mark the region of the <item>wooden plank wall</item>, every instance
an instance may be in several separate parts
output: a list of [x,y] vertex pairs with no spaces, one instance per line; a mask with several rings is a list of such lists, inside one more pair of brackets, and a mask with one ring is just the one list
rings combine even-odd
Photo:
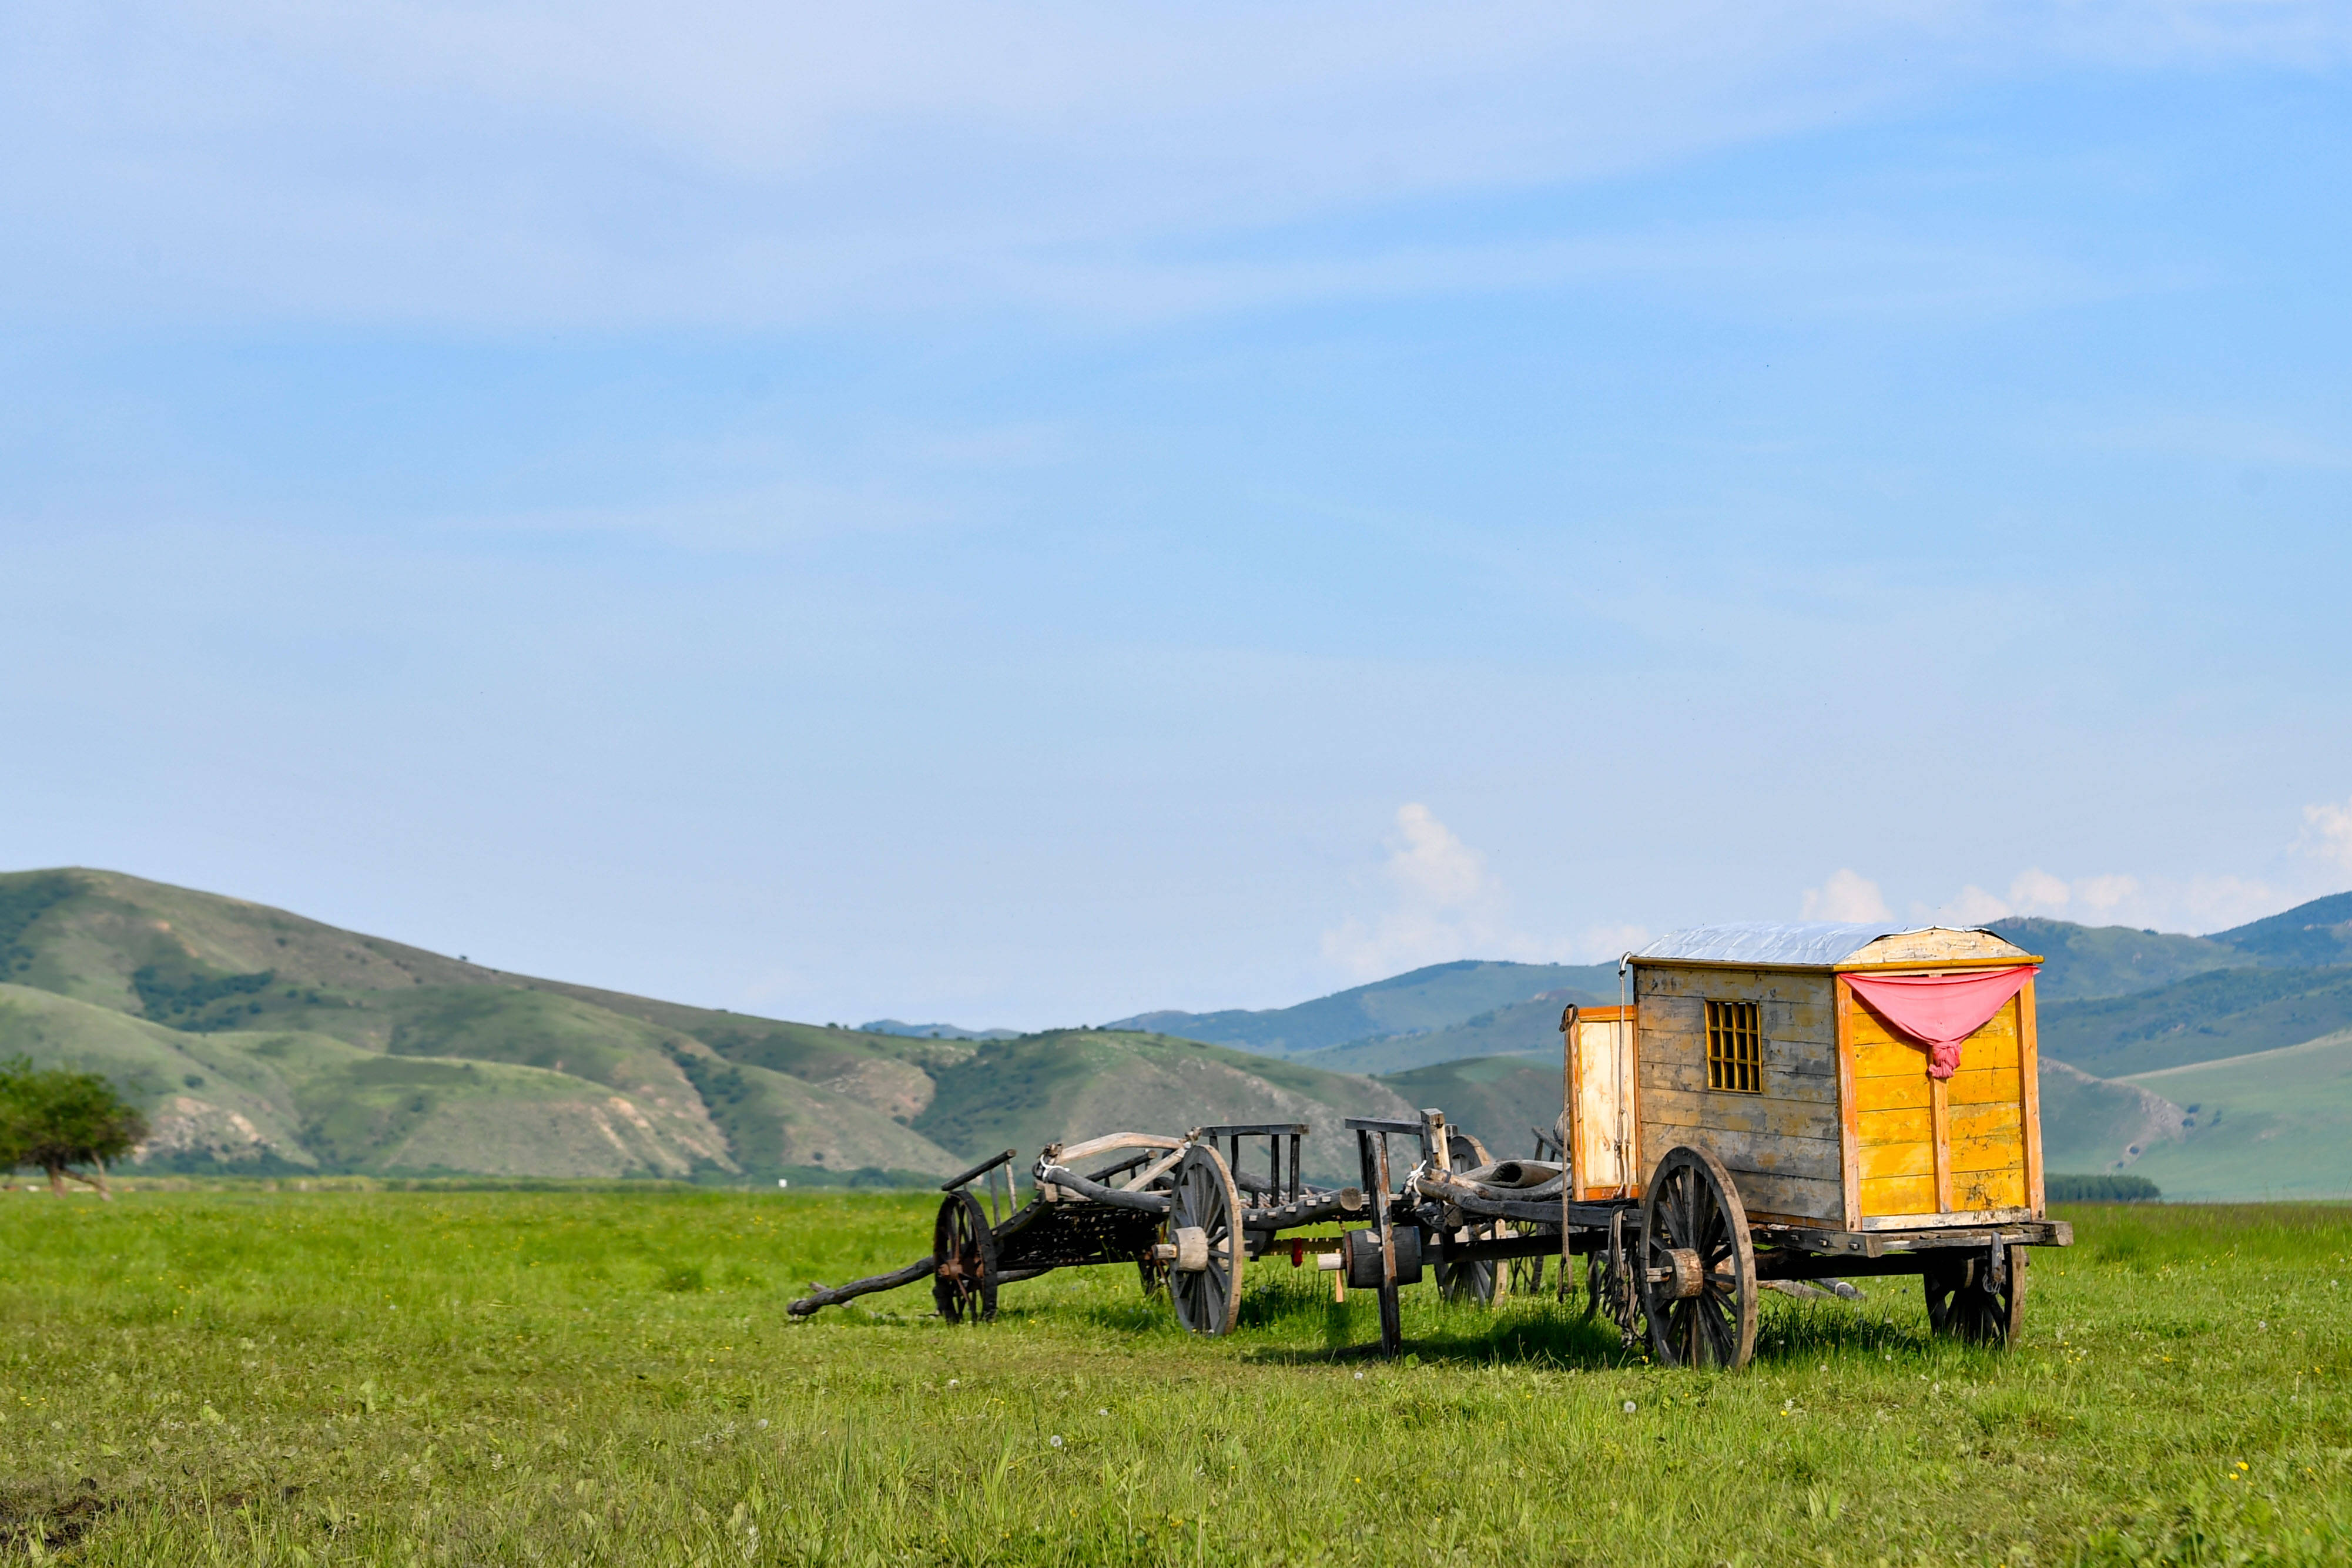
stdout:
[[[1644,964],[1636,967],[1640,1070],[1636,1102],[1640,1124],[1639,1160],[1645,1172],[1678,1143],[1706,1149],[1729,1169],[1749,1214],[1843,1224],[1844,1215],[1832,982],[1829,973]],[[1762,1036],[1764,1092],[1754,1094],[1708,1089],[1704,1005],[1707,999],[1759,1002]]]
[[[1564,1099],[1577,1199],[1594,1202],[1618,1195],[1640,1196],[1644,1172],[1637,1166],[1638,1130],[1631,1110],[1630,1080],[1634,1071],[1632,1042],[1622,1038],[1625,1008],[1579,1008],[1564,1064],[1569,1082]],[[1615,1146],[1622,1134],[1633,1146],[1621,1151]]]
[[2033,1200],[2029,1189],[2021,1020],[2028,1001],[2012,1001],[1964,1043],[1960,1071],[1941,1084],[1927,1077],[1926,1049],[1893,1035],[1880,1018],[1857,998],[1849,1013],[1856,1094],[1862,1214],[1867,1218],[2029,1206]]

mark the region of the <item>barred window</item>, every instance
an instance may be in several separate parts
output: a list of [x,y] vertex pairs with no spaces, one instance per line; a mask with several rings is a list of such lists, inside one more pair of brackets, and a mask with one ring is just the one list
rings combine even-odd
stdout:
[[1708,1080],[1710,1089],[1761,1093],[1761,1045],[1759,1005],[1754,1001],[1732,1002],[1707,1001],[1706,1006]]

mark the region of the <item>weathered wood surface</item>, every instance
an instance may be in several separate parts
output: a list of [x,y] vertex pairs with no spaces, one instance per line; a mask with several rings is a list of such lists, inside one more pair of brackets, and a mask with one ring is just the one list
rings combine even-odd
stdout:
[[[1828,973],[1803,973],[1727,966],[1685,968],[1643,966],[1638,973],[1641,1065],[1637,1100],[1642,1160],[1652,1166],[1675,1146],[1704,1149],[1722,1163],[1749,1209],[1797,1218],[1844,1222],[1843,1154],[1833,985]],[[1705,1017],[1708,1000],[1758,1002],[1761,1053],[1761,1092],[1750,1093],[1709,1088]]]
[[1734,1172],[1734,1180],[1742,1201],[1753,1215],[1769,1215],[1780,1220],[1837,1224],[1843,1210],[1843,1184],[1835,1178],[1812,1178],[1752,1171]]
[[1876,1219],[2025,1206],[2031,1202],[2028,1174],[2030,1131],[2039,1131],[2029,1104],[2024,1057],[2030,1014],[2022,1001],[2012,1001],[1963,1044],[1960,1071],[1941,1083],[1927,1077],[1926,1049],[1896,1035],[1866,1005],[1853,1005],[1848,1022],[1853,1078],[1859,1218]]
[[1853,1035],[1855,1001],[1851,986],[1842,978],[1833,982],[1833,1013],[1842,1163],[1841,1222],[1848,1227],[1859,1222],[1863,1213],[1860,1187],[1862,1160],[1857,1080],[1853,1068]]
[[1586,1010],[1578,1011],[1563,1064],[1570,1079],[1564,1100],[1570,1116],[1571,1184],[1579,1196],[1594,1196],[1627,1187],[1640,1181],[1636,1121],[1633,1103],[1637,1069],[1631,1026],[1622,1018],[1622,1009],[1610,1007],[1602,1017],[1589,1017]]
[[1184,1140],[1153,1134],[1124,1132],[1109,1134],[1058,1147],[1051,1152],[1060,1163],[1068,1163],[1087,1159],[1099,1153],[1124,1149],[1181,1150]]
[[1644,1083],[1641,1101],[1642,1121],[1646,1124],[1712,1129],[1757,1135],[1776,1135],[1809,1140],[1835,1140],[1838,1127],[1835,1104],[1829,1100],[1793,1100],[1773,1095],[1726,1090],[1666,1089]]
[[838,1288],[828,1289],[812,1282],[812,1293],[787,1305],[788,1315],[804,1318],[827,1306],[840,1304],[867,1294],[898,1288],[931,1277],[937,1271],[937,1257],[929,1255],[890,1273],[856,1280]]
[[1082,1177],[1065,1165],[1050,1163],[1041,1157],[1034,1168],[1033,1176],[1042,1188],[1048,1185],[1105,1205],[1161,1215],[1169,1212],[1171,1198],[1165,1193],[1151,1193],[1115,1188]]
[[2024,1184],[2027,1203],[2037,1215],[2046,1209],[2039,1094],[2038,1055],[2038,1021],[2035,982],[2030,979],[2012,1005],[2018,1020],[2024,1148]]
[[[1654,1044],[1671,1047],[1672,1054],[1662,1051],[1644,1053],[1640,1081],[1643,1091],[1668,1090],[1713,1095],[1727,1095],[1738,1092],[1711,1089],[1706,1063],[1704,1036],[1697,1037],[1695,1057],[1684,1054],[1687,1047],[1679,1037],[1660,1037]],[[1774,1064],[1768,1054],[1763,1092],[1759,1098],[1790,1100],[1823,1106],[1836,1104],[1838,1079],[1833,1060],[1802,1058]]]
[[1840,967],[1865,967],[1878,965],[1916,965],[1931,967],[1946,963],[1997,961],[2023,962],[2030,956],[2024,951],[1989,932],[1944,929],[1883,936],[1843,960]]

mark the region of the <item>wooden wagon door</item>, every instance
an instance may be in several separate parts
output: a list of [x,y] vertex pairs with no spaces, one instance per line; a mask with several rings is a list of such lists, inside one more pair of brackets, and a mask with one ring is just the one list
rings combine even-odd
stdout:
[[1573,1195],[1580,1201],[1641,1194],[1634,1082],[1635,1071],[1634,1008],[1602,1007],[1573,1009],[1567,1035],[1565,1100]]
[[2042,1204],[2032,986],[2029,985],[1963,1043],[1959,1069],[1947,1081],[1928,1077],[1927,1050],[1893,1032],[1839,977],[1836,1000],[1841,1049],[1851,1070],[1849,1200],[1860,1222],[1954,1215],[2016,1216],[2039,1213]]

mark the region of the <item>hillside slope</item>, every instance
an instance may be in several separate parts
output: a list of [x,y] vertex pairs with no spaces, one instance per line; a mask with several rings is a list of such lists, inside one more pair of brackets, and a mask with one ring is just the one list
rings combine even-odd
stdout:
[[2024,918],[1994,921],[1996,933],[2045,961],[2036,987],[2042,1003],[2122,995],[2152,989],[2208,971],[2248,965],[2250,957],[2221,940],[2117,927],[2090,927],[2046,918]]
[[2352,1026],[2352,966],[2322,969],[2243,968],[2208,972],[2133,996],[2047,1005],[2040,1012],[2041,1050],[2102,1078],[2116,1078],[2297,1044]]
[[2041,1061],[2040,1084],[2044,1171],[2075,1173],[2100,1173],[2129,1167],[2150,1149],[2183,1136],[2188,1117],[2181,1107],[2163,1098],[2160,1092],[2129,1083],[2098,1078],[2046,1056]]
[[122,1081],[155,1121],[144,1163],[169,1168],[728,1178],[843,1174],[870,1168],[943,1175],[997,1148],[1124,1129],[1177,1131],[1208,1122],[1302,1119],[1327,1131],[1349,1115],[1401,1113],[1402,1101],[1368,1079],[1160,1036],[1076,1030],[995,1041],[913,1037],[765,1019],[499,972],[251,903],[102,871],[66,869],[0,877],[0,1053],[91,1068]]
[[1475,1133],[1496,1158],[1532,1155],[1534,1148],[1533,1128],[1540,1127],[1548,1132],[1557,1126],[1562,1105],[1562,1061],[1557,1047],[1549,1058],[1528,1055],[1455,1059],[1383,1075],[1377,1080],[1416,1107],[1444,1110],[1452,1124]]
[[163,1169],[338,1170],[404,1174],[461,1173],[508,1175],[688,1175],[720,1146],[706,1123],[566,1073],[513,1064],[375,1052],[320,1033],[283,1030],[180,1033],[52,993],[0,984],[0,1052],[104,1072],[142,1104],[154,1128],[139,1163]]
[[499,972],[247,902],[102,871],[74,869],[0,875],[0,1051],[101,1069],[129,1084],[157,1125],[146,1159],[169,1165],[554,1175],[818,1175],[872,1167],[945,1174],[966,1161],[908,1128],[937,1092],[929,1069],[959,1060],[971,1047],[761,1019]]
[[2322,967],[2352,964],[2352,891],[2306,902],[2286,911],[2214,934],[2210,940],[2228,946],[2261,963],[2299,967]]
[[989,1044],[940,1075],[939,1099],[914,1127],[940,1144],[982,1155],[1012,1146],[1026,1152],[1076,1133],[1134,1131],[1179,1133],[1198,1125],[1305,1121],[1314,1131],[1302,1153],[1310,1178],[1354,1181],[1353,1146],[1340,1126],[1346,1116],[1404,1116],[1412,1109],[1378,1080],[1324,1071],[1192,1040],[1129,1031],[1063,1030]]
[[1613,1001],[1617,981],[1614,964],[1573,966],[1466,960],[1430,966],[1281,1009],[1228,1011],[1202,1014],[1171,1011],[1146,1013],[1106,1026],[1173,1035],[1278,1056],[1294,1056],[1356,1042],[1450,1027],[1475,1016],[1552,992],[1574,992],[1597,1002],[1604,990]]
[[1416,1034],[1380,1037],[1304,1054],[1292,1059],[1328,1070],[1390,1074],[1460,1059],[1499,1056],[1548,1055],[1557,1060],[1561,1050],[1560,1019],[1564,1008],[1574,1001],[1590,1001],[1588,993],[1561,991],[1483,1013],[1457,1024]]
[[2127,1081],[2181,1106],[2189,1122],[2181,1136],[2149,1148],[2130,1169],[2157,1182],[2168,1199],[2233,1200],[2352,1197],[2352,1030],[2281,1048],[2137,1074]]

